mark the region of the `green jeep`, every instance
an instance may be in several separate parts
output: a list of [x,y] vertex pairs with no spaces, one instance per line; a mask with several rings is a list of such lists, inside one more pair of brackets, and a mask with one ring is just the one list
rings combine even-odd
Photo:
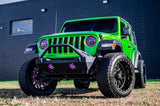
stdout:
[[126,21],[120,17],[116,16],[110,17],[101,17],[80,19],[74,20],[66,21],[62,27],[60,33],[48,35],[40,37],[36,44],[27,45],[24,52],[25,54],[32,53],[38,53],[39,57],[33,59],[25,62],[22,66],[19,73],[19,82],[20,86],[24,93],[35,96],[40,95],[48,95],[52,93],[55,89],[58,81],[63,80],[68,80],[73,79],[75,87],[81,89],[85,88],[86,90],[89,86],[91,81],[97,81],[99,89],[105,97],[124,97],[129,95],[134,88],[145,88],[146,84],[146,74],[145,65],[141,55],[137,48],[137,45],[135,35],[130,24]]

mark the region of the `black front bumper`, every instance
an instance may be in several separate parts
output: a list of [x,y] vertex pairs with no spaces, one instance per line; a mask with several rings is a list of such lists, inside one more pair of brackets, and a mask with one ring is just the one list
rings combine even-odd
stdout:
[[[44,52],[36,61],[37,67],[39,68],[41,76],[48,79],[72,79],[85,78],[89,75],[89,71],[94,63],[95,57],[92,56],[81,50],[74,48],[72,45],[68,44],[61,44],[57,45],[52,45],[47,48]],[[54,59],[49,59],[43,58],[43,57],[48,50],[49,49],[52,47],[57,47],[64,46],[68,46],[73,49],[76,53],[80,55],[81,56],[77,58],[65,59],[58,59],[60,60]]]
[[87,70],[86,59],[84,58],[75,58],[73,59],[59,60],[43,59],[44,60],[40,59],[37,59],[37,65],[40,70],[45,72],[46,73],[53,73],[51,74],[55,73],[59,74],[64,73],[81,73],[86,74],[88,69]]

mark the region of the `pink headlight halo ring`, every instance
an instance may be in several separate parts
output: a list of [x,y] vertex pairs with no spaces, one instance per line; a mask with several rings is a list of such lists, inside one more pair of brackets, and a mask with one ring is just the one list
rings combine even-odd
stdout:
[[89,47],[93,47],[96,43],[96,38],[93,36],[89,36],[88,38],[87,36],[86,43]]
[[48,41],[46,39],[42,39],[44,40],[41,40],[40,45],[41,50],[42,49],[46,49],[48,45]]

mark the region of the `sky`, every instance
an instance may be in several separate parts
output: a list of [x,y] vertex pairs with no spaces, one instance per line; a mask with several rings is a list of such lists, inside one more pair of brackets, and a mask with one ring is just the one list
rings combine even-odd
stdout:
[[0,5],[5,4],[16,2],[24,1],[26,0],[0,0]]

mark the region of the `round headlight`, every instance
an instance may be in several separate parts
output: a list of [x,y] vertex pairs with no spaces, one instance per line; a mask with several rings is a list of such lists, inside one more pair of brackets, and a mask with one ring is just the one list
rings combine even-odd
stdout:
[[41,49],[46,49],[48,45],[48,41],[44,39],[42,41],[41,39],[40,46]]
[[96,43],[96,38],[92,36],[88,36],[90,37],[87,37],[86,42],[86,44],[90,47],[94,46]]

